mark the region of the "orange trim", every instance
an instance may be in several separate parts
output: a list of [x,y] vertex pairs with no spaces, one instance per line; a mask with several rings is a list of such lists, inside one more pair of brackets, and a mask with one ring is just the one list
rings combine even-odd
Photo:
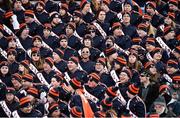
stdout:
[[111,107],[112,105],[112,103],[109,104],[105,102],[107,101],[103,100],[103,103],[107,106]]
[[139,91],[139,88],[136,88],[133,83],[132,87],[134,90]]
[[149,62],[145,63],[144,67],[146,68],[151,65],[153,65],[153,63],[152,62]]
[[169,64],[177,64],[178,66],[178,63],[177,62],[173,60],[170,60],[166,63]]
[[116,96],[116,92],[115,94],[112,90],[112,87],[111,87],[107,89],[108,92],[114,96]]
[[98,75],[95,73],[91,73],[90,76],[95,79],[99,81],[100,79],[99,75]]
[[82,114],[83,113],[79,112],[75,109],[75,106],[72,110],[72,113],[77,116],[81,116]]
[[81,81],[80,83],[77,79],[73,78],[75,79],[72,79],[73,84],[74,84],[79,87],[81,87]]
[[37,96],[38,94],[38,90],[34,88],[31,88],[26,91],[29,92],[36,94]]
[[21,102],[20,101],[20,105],[22,105],[26,103],[30,102],[30,99],[26,99],[28,100],[25,100]]
[[167,85],[161,85],[159,88],[159,93],[162,89],[169,88],[169,86]]
[[58,107],[58,104],[57,103],[53,104],[53,105],[49,107],[49,111],[50,110],[55,107]]
[[5,18],[9,18],[9,17],[13,16],[13,12],[11,10],[9,13],[8,11],[5,15]]
[[57,97],[60,95],[53,89],[52,89],[48,92],[51,94]]
[[129,86],[130,91],[136,94],[139,92],[135,90],[134,90],[130,84],[130,88]]
[[175,76],[174,75],[173,80],[177,80],[180,81],[180,76]]

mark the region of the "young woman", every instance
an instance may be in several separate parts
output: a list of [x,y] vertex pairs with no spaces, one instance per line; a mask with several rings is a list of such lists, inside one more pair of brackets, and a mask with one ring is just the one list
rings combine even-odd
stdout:
[[5,83],[7,85],[5,86],[12,87],[11,76],[11,75],[9,71],[9,66],[7,61],[2,61],[0,64],[0,77],[1,81]]

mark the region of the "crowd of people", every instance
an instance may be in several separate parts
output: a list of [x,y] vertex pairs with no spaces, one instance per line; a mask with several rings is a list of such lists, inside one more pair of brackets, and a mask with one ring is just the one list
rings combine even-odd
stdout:
[[179,0],[84,0],[80,1],[72,0],[58,0],[60,1],[48,0],[33,1],[27,0],[0,0],[0,117],[80,117],[171,117],[180,117],[180,25],[180,19]]

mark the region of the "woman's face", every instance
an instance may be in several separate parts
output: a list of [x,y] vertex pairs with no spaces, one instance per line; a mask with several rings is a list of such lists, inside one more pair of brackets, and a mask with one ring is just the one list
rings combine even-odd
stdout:
[[132,55],[130,55],[128,61],[130,62],[128,63],[134,64],[135,63],[137,59],[136,56]]
[[24,66],[20,64],[18,70],[22,72],[26,69],[25,68]]
[[84,6],[83,10],[87,12],[90,11],[90,3],[88,3]]
[[153,75],[157,73],[157,70],[155,66],[153,65],[152,65],[149,70],[150,70],[150,73],[153,74]]
[[2,66],[0,69],[2,74],[5,75],[9,72],[9,70],[8,66]]
[[161,52],[158,52],[154,54],[153,58],[156,60],[161,60],[162,56]]
[[85,58],[89,58],[90,54],[90,50],[87,48],[83,48],[82,51],[82,55],[81,53],[82,58],[87,59]]
[[130,79],[126,73],[125,72],[121,72],[119,76],[120,80],[120,83],[124,83],[128,82],[129,78]]
[[129,14],[124,14],[122,20],[123,18],[123,22],[126,23],[130,23],[130,18]]
[[168,17],[167,16],[164,20],[164,23],[168,25],[170,25],[172,22],[172,20]]
[[132,9],[131,5],[127,4],[125,4],[124,7],[124,11],[126,12],[130,12]]
[[33,53],[32,56],[32,60],[35,61],[35,62],[40,60],[40,54],[36,53]]

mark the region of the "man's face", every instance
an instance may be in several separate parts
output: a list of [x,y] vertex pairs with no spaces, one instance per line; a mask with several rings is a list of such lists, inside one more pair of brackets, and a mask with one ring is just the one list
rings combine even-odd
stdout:
[[80,19],[81,18],[77,16],[73,16],[73,19],[76,24],[79,23]]
[[76,67],[77,69],[77,65],[72,61],[68,61],[68,64],[67,64],[69,71],[71,71],[75,69]]
[[36,10],[39,12],[43,11],[43,7],[39,4],[36,6]]
[[73,30],[70,26],[67,26],[66,29],[66,34],[68,35],[72,35],[74,31]]
[[14,4],[14,9],[17,10],[17,11],[22,9],[22,3],[20,1],[16,1]]
[[167,73],[170,74],[170,75],[175,73],[177,69],[173,68],[175,67],[167,66],[166,69]]
[[120,83],[124,83],[128,82],[129,78],[130,79],[126,73],[125,72],[121,72],[119,76],[120,80]]
[[172,11],[177,11],[178,9],[178,7],[172,4],[169,4],[169,10]]
[[44,62],[43,66],[43,70],[46,71],[50,71],[52,69],[50,65],[46,62]]
[[165,106],[161,104],[156,104],[155,103],[154,108],[156,111],[156,113],[161,114],[164,112],[165,108]]
[[101,72],[104,68],[102,64],[97,62],[95,66],[95,70],[99,72]]
[[132,8],[130,4],[125,4],[124,6],[124,10],[125,12],[129,12],[133,9]]

